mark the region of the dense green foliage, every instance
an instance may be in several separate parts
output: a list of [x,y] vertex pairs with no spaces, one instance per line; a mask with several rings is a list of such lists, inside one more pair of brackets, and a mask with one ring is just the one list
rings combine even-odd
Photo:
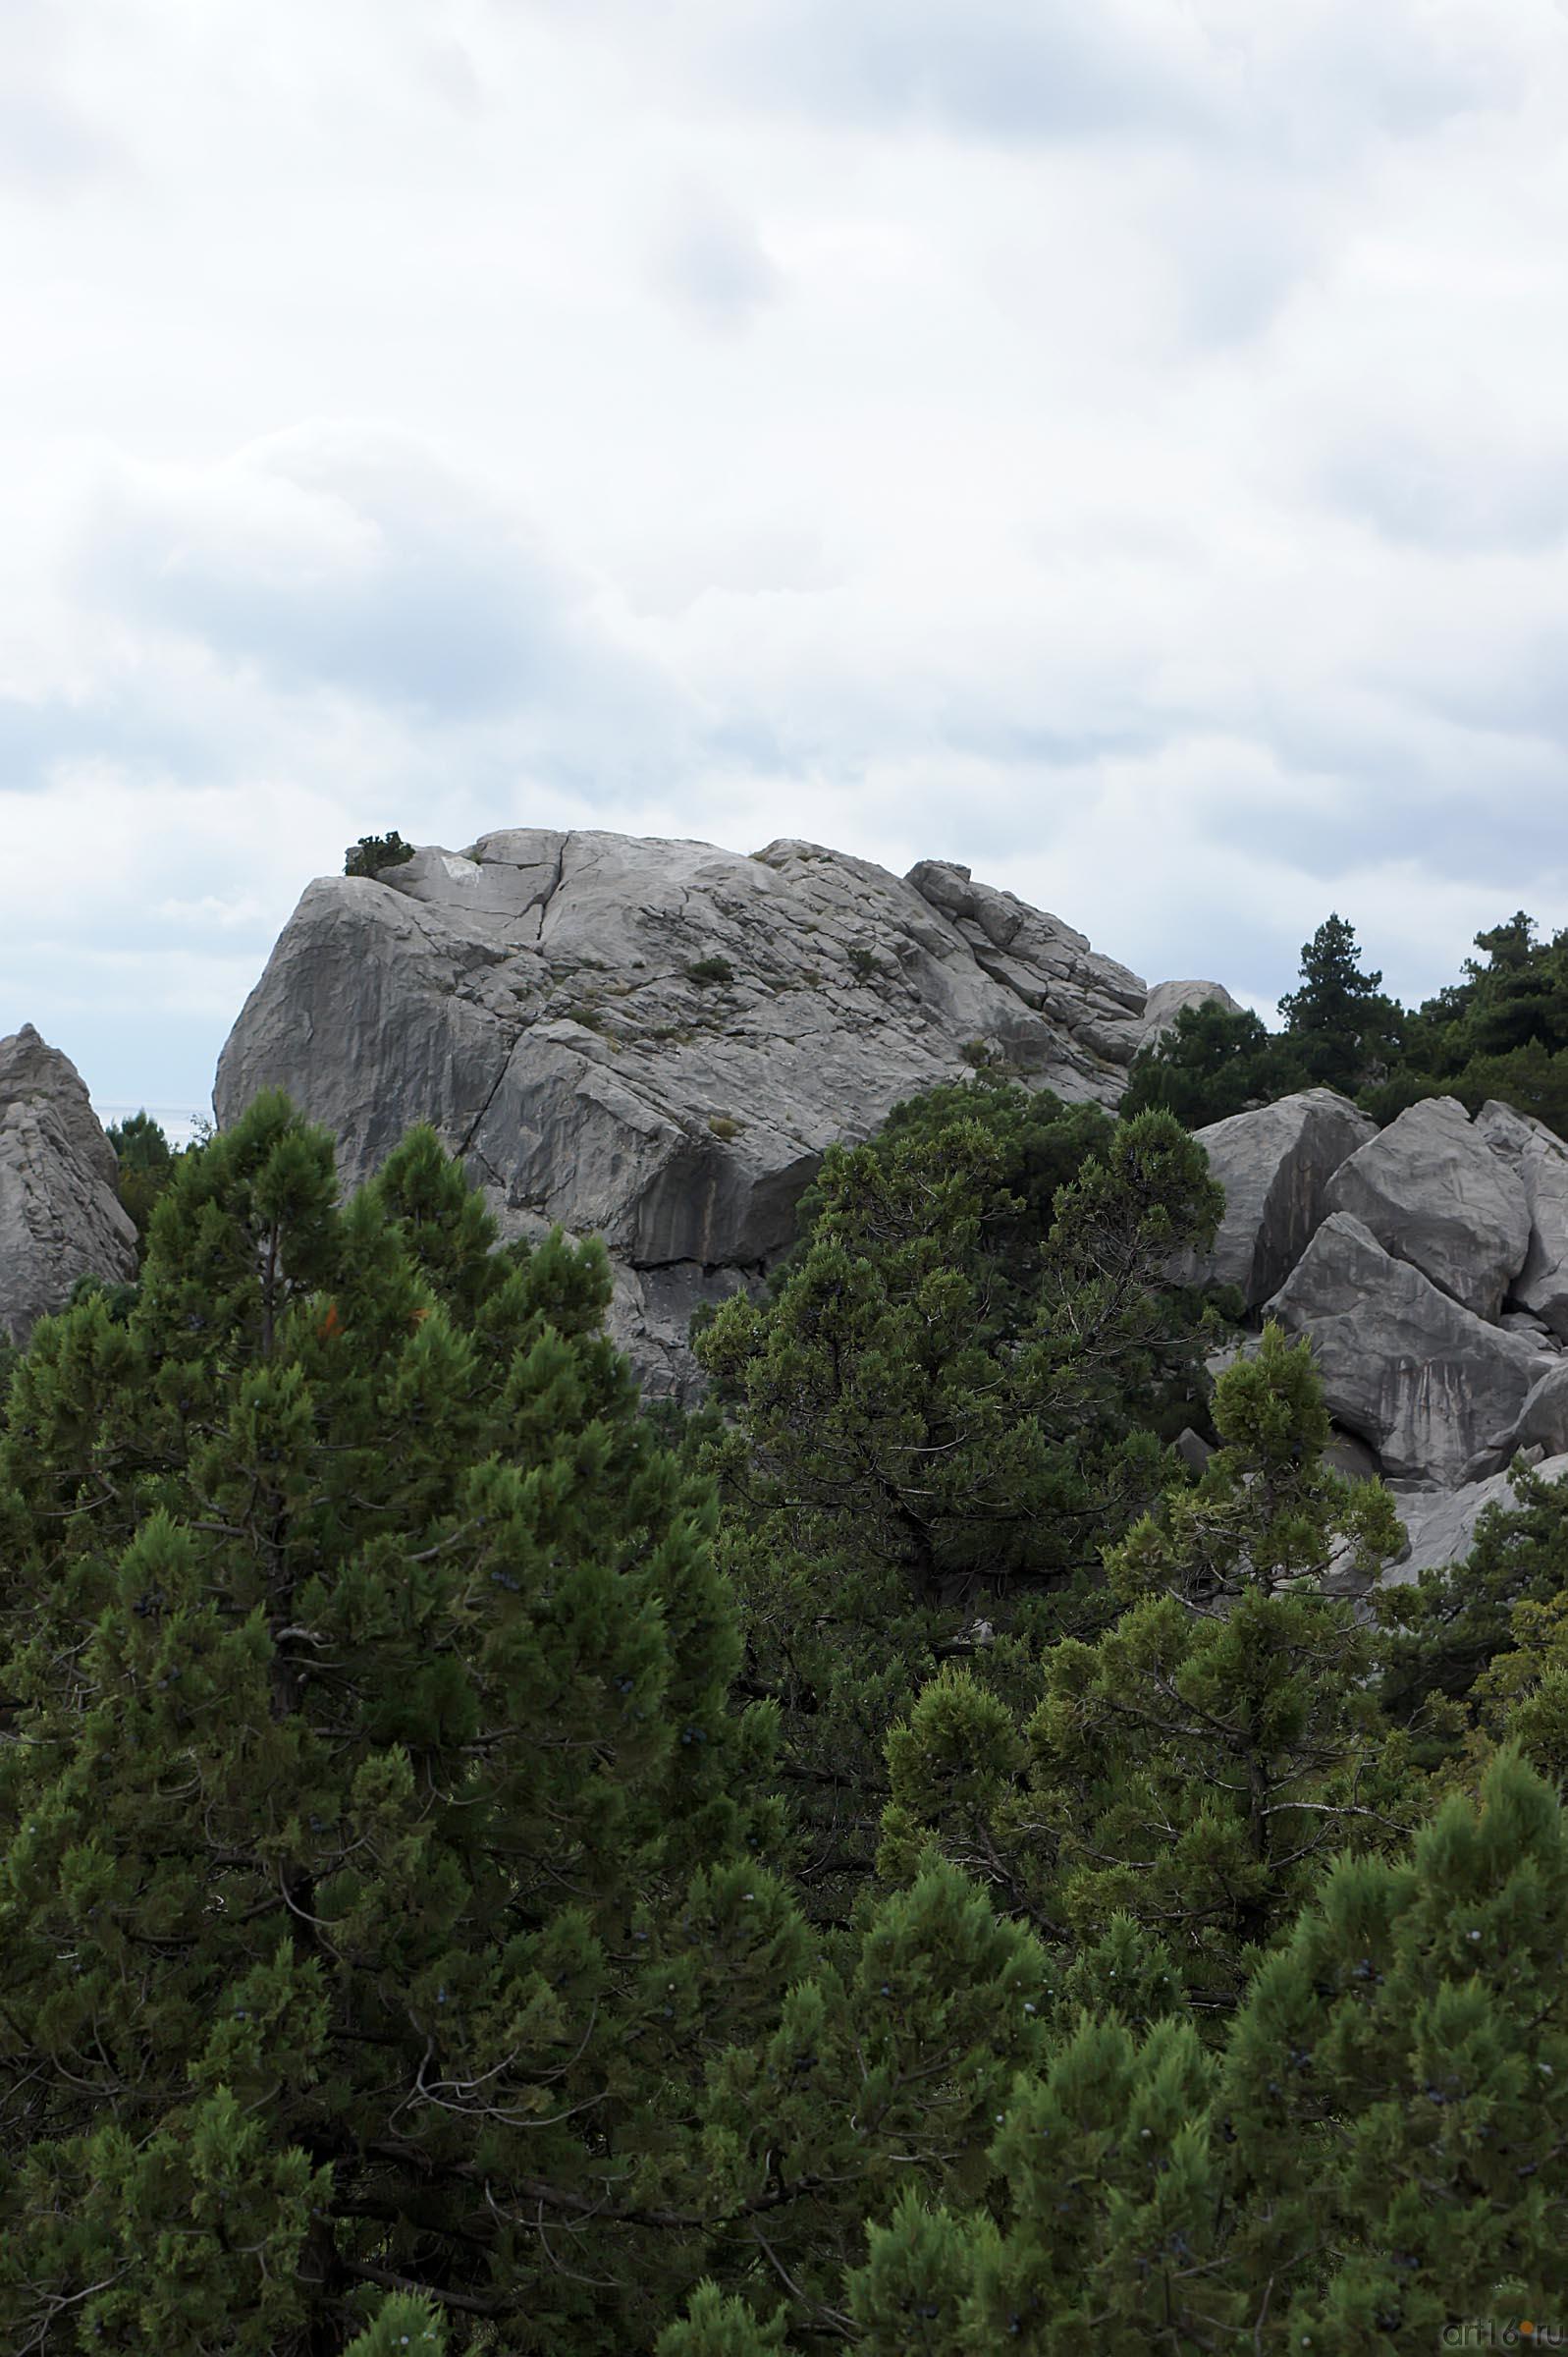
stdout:
[[1300,988],[1280,1000],[1283,1029],[1271,1034],[1251,1013],[1230,1014],[1216,1005],[1182,1009],[1165,1039],[1138,1059],[1124,1112],[1162,1106],[1194,1128],[1306,1086],[1328,1085],[1355,1096],[1381,1122],[1426,1096],[1454,1094],[1473,1112],[1494,1096],[1559,1130],[1568,1129],[1568,930],[1539,942],[1533,920],[1522,911],[1475,938],[1479,956],[1465,961],[1464,979],[1414,1010],[1405,1010],[1381,993],[1381,975],[1362,972],[1353,929],[1331,914],[1302,951]]
[[1175,1245],[1211,1233],[1219,1199],[1190,1139],[1161,1114],[1122,1126],[986,1080],[940,1094],[926,1113],[896,1116],[877,1142],[828,1155],[809,1206],[810,1234],[768,1302],[728,1301],[698,1345],[732,1423],[703,1455],[728,1506],[722,1554],[744,1611],[746,1692],[775,1699],[783,1713],[783,1768],[801,1817],[800,1874],[836,1906],[872,1861],[886,1729],[972,1620],[1025,1600],[1041,1627],[1053,1593],[1080,1588],[1101,1548],[1155,1498],[1169,1471],[1155,1428],[1162,1405],[1191,1394],[1199,1326],[1159,1290],[1158,1272]]
[[[137,1230],[138,1259],[144,1259],[154,1207],[173,1178],[183,1153],[191,1150],[173,1148],[161,1124],[143,1110],[108,1127],[106,1135],[118,1158],[118,1195]],[[204,1142],[211,1129],[209,1124],[198,1142]]]
[[345,851],[344,876],[373,879],[385,869],[407,862],[414,856],[416,847],[407,844],[395,828],[382,836],[363,836]]
[[4,1690],[20,1739],[0,1753],[6,2001],[0,2024],[0,2137],[6,2157],[0,2337],[10,2347],[339,2349],[378,2286],[433,2282],[454,2314],[505,2319],[508,2349],[555,2349],[595,2314],[582,2346],[630,2345],[651,2332],[664,2271],[644,2250],[644,2215],[690,2195],[693,2081],[702,2050],[777,1995],[796,1952],[787,1904],[749,1854],[758,1827],[732,1791],[749,1734],[726,1707],[736,1640],[710,1560],[711,1504],[647,1436],[626,1372],[597,1331],[609,1281],[596,1247],[498,1254],[484,1210],[429,1135],[414,1134],[363,1195],[338,1210],[329,1141],[269,1098],[183,1169],[157,1209],[138,1303],[124,1325],[94,1296],[42,1328],[14,1384],[0,1462]]
[[[484,1206],[426,1131],[340,1203],[329,1143],[276,1097],[162,1172],[137,1288],[86,1288],[19,1359],[0,1419],[0,2345],[50,2357],[110,2348],[207,2357],[806,2356],[838,2342],[875,2357],[1427,2351],[1465,2321],[1563,2316],[1568,2289],[1568,1507],[1537,1479],[1484,1524],[1473,1564],[1386,1594],[1379,1621],[1342,1598],[1395,1551],[1390,1498],[1326,1468],[1328,1425],[1309,1353],[1271,1330],[1205,1395],[1216,1309],[1164,1282],[1173,1250],[1212,1230],[1217,1195],[1175,1105],[1120,1122],[983,1075],[901,1108],[869,1145],[829,1155],[772,1290],[726,1304],[699,1342],[714,1392],[699,1415],[654,1423],[602,1333],[609,1268],[597,1246],[500,1247]],[[1328,1073],[1393,1029],[1347,938],[1325,930],[1297,1044]],[[1217,1445],[1196,1479],[1167,1445],[1190,1420]]]

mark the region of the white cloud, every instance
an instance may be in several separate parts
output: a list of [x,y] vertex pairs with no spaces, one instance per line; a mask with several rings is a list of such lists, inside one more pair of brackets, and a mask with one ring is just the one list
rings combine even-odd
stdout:
[[1556,329],[1568,206],[1568,42],[1552,0],[362,0],[191,9],[175,0],[0,1],[10,50],[26,63],[0,112],[0,203],[15,367],[0,384],[0,805],[10,856],[0,950],[0,1030],[33,1018],[116,1100],[199,1094],[231,1016],[301,885],[372,829],[449,841],[523,820],[706,834],[741,849],[791,832],[901,864],[938,850],[1044,902],[1149,974],[1209,972],[1269,1005],[1330,904],[1349,914],[1393,986],[1416,995],[1454,973],[1472,930],[1518,905],[1566,924],[1568,350]]

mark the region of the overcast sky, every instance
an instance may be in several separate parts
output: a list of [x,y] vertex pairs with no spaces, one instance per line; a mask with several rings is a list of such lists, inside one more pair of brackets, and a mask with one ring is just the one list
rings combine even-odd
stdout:
[[0,0],[0,1033],[28,1018],[76,1059],[102,1103],[203,1101],[219,1045],[301,888],[365,831],[460,846],[490,827],[540,822],[700,836],[741,850],[799,834],[903,867],[942,854],[1060,913],[1148,977],[1208,974],[1264,1003],[1292,981],[1300,941],[1334,906],[1407,998],[1452,978],[1474,931],[1518,907],[1568,925],[1568,8],[1549,0]]

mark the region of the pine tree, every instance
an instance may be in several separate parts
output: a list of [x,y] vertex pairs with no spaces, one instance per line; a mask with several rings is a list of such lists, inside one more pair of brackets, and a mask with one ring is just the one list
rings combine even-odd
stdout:
[[161,1125],[142,1110],[108,1127],[106,1134],[119,1164],[118,1189],[122,1204],[137,1227],[138,1250],[143,1252],[152,1207],[170,1179],[176,1156]]
[[883,1870],[904,1872],[930,1836],[1062,1947],[1093,1938],[1118,1912],[1157,1936],[1195,2001],[1222,2012],[1236,2001],[1253,1953],[1286,1930],[1321,1859],[1339,1845],[1394,1842],[1419,1815],[1425,1791],[1404,1740],[1386,1727],[1367,1686],[1375,1645],[1348,1603],[1323,1592],[1322,1580],[1341,1550],[1354,1554],[1368,1577],[1398,1546],[1392,1502],[1379,1484],[1345,1484],[1322,1463],[1329,1427],[1309,1346],[1267,1328],[1259,1351],[1221,1376],[1213,1408],[1222,1445],[1194,1488],[1172,1492],[1106,1556],[1109,1587],[1124,1609],[1094,1641],[1065,1637],[1045,1658],[1045,1695],[1023,1727],[960,1667],[929,1685],[888,1742],[892,1803],[884,1818]]
[[1247,1010],[1230,1011],[1214,1002],[1180,1008],[1171,1028],[1154,1045],[1135,1057],[1121,1108],[1124,1119],[1151,1109],[1164,1109],[1189,1128],[1200,1128],[1284,1093],[1293,1085],[1288,1058],[1255,1013]]
[[[1211,1233],[1220,1202],[1200,1151],[1167,1116],[1152,1115],[1111,1131],[1104,1156],[1063,1155],[1077,1175],[1047,1198],[1045,1142],[1009,1105],[1017,1092],[996,1092],[950,1124],[902,1124],[884,1140],[826,1158],[811,1233],[768,1302],[728,1301],[698,1344],[733,1423],[709,1453],[727,1505],[724,1555],[745,1609],[745,1690],[777,1699],[784,1715],[783,1777],[796,1797],[803,1870],[827,1914],[841,1914],[874,1853],[885,1734],[944,1653],[989,1644],[992,1675],[1034,1677],[1034,1650],[1009,1631],[1037,1600],[1094,1569],[1098,1534],[1126,1526],[1173,1471],[1151,1425],[1181,1422],[1195,1379],[1199,1320],[1162,1289],[1162,1268],[1178,1244]],[[1035,1212],[1004,1180],[1018,1170],[1020,1134],[1035,1152]]]
[[17,2350],[183,2349],[304,2357],[345,2347],[421,2346],[595,2351],[649,2344],[707,2247],[694,2128],[702,2056],[764,2020],[805,1956],[788,1902],[754,1853],[767,1828],[736,1801],[745,1747],[766,1731],[726,1707],[737,1637],[711,1557],[712,1502],[650,1437],[626,1371],[599,1331],[609,1277],[598,1247],[496,1251],[489,1218],[429,1132],[413,1134],[371,1186],[340,1208],[329,1141],[272,1096],[180,1169],[156,1210],[137,1304],[122,1324],[94,1297],[40,1327],[18,1374],[0,1455],[0,1652],[9,1740],[0,1753],[0,1938],[8,1965],[0,2034],[0,2335]]
[[1236,2265],[1249,2280],[1255,2311],[1269,2282],[1277,2286],[1277,2343],[1358,2356],[1433,2346],[1443,2328],[1472,2317],[1560,2316],[1568,2287],[1568,1845],[1559,1802],[1516,1758],[1504,1755],[1488,1771],[1479,1808],[1456,1793],[1419,1836],[1409,1862],[1351,1858],[1337,1866],[1283,1951],[1264,1964],[1231,2039],[1217,2104],[1235,2152]]
[[1298,1085],[1323,1085],[1351,1092],[1379,1077],[1398,1053],[1402,1016],[1397,1005],[1381,993],[1381,972],[1363,973],[1353,926],[1335,913],[1328,916],[1301,951],[1301,987],[1280,999],[1286,1041],[1301,1076]]
[[1348,1856],[1332,1868],[1279,1948],[1259,1965],[1218,2055],[1211,2055],[1180,2016],[1159,2018],[1140,2035],[1122,2016],[1092,2011],[1063,2026],[1016,2082],[992,2138],[979,2197],[965,2204],[906,2181],[868,2228],[866,2257],[849,2272],[845,2302],[872,2357],[927,2348],[946,2357],[985,2357],[1003,2347],[1026,2357],[1074,2357],[1087,2346],[1132,2357],[1154,2347],[1180,2357],[1404,2357],[1480,2319],[1500,2335],[1521,2317],[1554,2318],[1568,2292],[1568,1835],[1559,1801],[1514,1757],[1501,1756],[1487,1774],[1479,1802],[1454,1794],[1403,1857]]
[[928,2204],[977,2198],[989,2175],[988,2149],[1018,2077],[1044,2065],[1056,2002],[1050,1961],[1032,1933],[997,1915],[982,1888],[934,1855],[907,1889],[863,1900],[849,1936],[787,1993],[775,2029],[727,2053],[712,2070],[707,2138],[714,2204],[733,2220],[722,2253],[730,2274],[753,2298],[788,2293],[792,2322],[808,2330],[841,2337],[848,2325],[842,2297],[843,2272],[865,2257],[867,2220],[884,2215],[906,2189]]
[[1549,1607],[1568,1585],[1568,1491],[1520,1464],[1512,1473],[1513,1504],[1495,1502],[1483,1510],[1464,1560],[1425,1569],[1416,1582],[1385,1590],[1374,1601],[1388,1633],[1383,1649],[1382,1701],[1390,1716],[1409,1724],[1433,1759],[1453,1750],[1463,1739],[1466,1717],[1445,1705],[1464,1703],[1497,1658],[1516,1649],[1524,1625],[1517,1617],[1524,1606]]

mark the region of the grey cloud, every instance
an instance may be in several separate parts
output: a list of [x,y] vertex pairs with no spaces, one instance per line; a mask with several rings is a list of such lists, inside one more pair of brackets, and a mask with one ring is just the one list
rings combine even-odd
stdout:
[[335,690],[415,716],[463,724],[530,710],[559,712],[596,696],[609,709],[646,703],[657,689],[634,657],[612,646],[593,622],[589,585],[528,541],[491,494],[460,477],[414,438],[375,428],[301,428],[253,447],[229,466],[172,480],[124,474],[105,485],[84,534],[78,578],[99,604],[176,631],[290,691]]
[[836,0],[775,1],[732,20],[718,43],[730,71],[753,97],[785,98],[825,113],[888,122],[924,116],[972,134],[1007,140],[1099,134],[1149,127],[1154,121],[1194,126],[1209,115],[1208,99],[1188,44],[1170,41],[1144,16],[1139,38],[1125,38],[1125,10],[1075,6],[1071,0],[860,0],[852,7]]
[[488,112],[484,86],[470,52],[460,41],[450,38],[431,42],[422,55],[423,79],[455,112],[468,121],[477,122]]
[[44,91],[18,88],[0,91],[0,182],[47,195],[64,194],[81,184],[127,171],[127,160],[120,143],[71,107]]
[[108,760],[130,775],[201,777],[213,783],[233,776],[240,749],[226,730],[205,725],[201,716],[145,680],[98,680],[87,693],[70,694],[52,691],[30,698],[0,693],[0,790],[12,793],[45,793],[66,765]]
[[[1210,0],[1201,8],[1178,8],[1152,0],[851,0],[683,1],[660,17],[653,64],[705,73],[750,104],[859,124],[932,123],[966,137],[1008,144],[1135,136],[1250,149],[1279,168],[1341,150],[1369,137],[1412,137],[1464,113],[1519,103],[1527,85],[1534,28],[1525,19],[1503,27],[1493,12],[1434,11],[1418,0],[1318,0],[1258,11],[1254,0]],[[572,13],[634,40],[647,16],[634,0],[579,0]]]
[[1395,543],[1447,552],[1546,549],[1568,534],[1568,442],[1547,446],[1500,423],[1492,430],[1473,413],[1480,396],[1472,395],[1472,413],[1441,435],[1408,419],[1401,427],[1381,425],[1348,435],[1322,466],[1321,485],[1330,502]]
[[0,186],[55,198],[104,178],[124,175],[130,167],[126,148],[119,135],[84,111],[66,86],[66,39],[61,15],[38,0],[0,0],[0,35],[3,39],[6,71],[0,89]]
[[652,264],[656,284],[682,308],[709,328],[728,331],[745,327],[756,314],[778,299],[784,287],[784,277],[766,251],[752,223],[712,193],[692,188],[678,194],[653,249]]

